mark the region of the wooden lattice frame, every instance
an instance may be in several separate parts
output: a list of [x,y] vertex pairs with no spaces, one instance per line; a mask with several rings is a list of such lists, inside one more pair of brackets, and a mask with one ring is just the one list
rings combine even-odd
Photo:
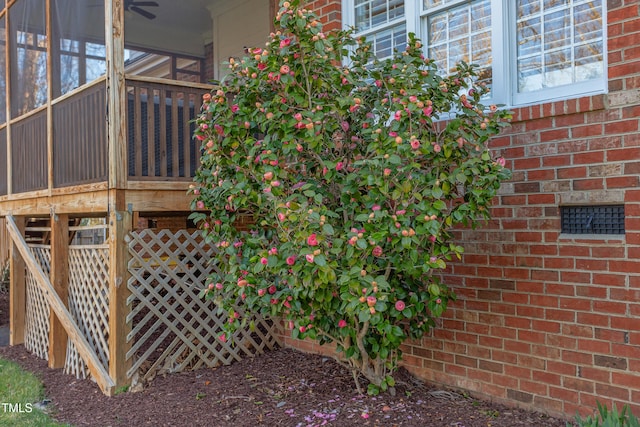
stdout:
[[[109,245],[103,245],[69,246],[69,279],[68,298],[69,310],[83,334],[96,353],[106,370],[109,366],[109,358],[108,335],[109,327],[108,318],[109,306],[108,302],[109,286]],[[70,339],[68,343],[65,364],[65,373],[73,374],[78,378],[86,378],[89,374],[88,368]]]
[[127,340],[132,345],[126,357],[133,362],[127,374],[131,378],[137,373],[143,381],[163,372],[175,372],[207,366],[212,367],[238,360],[244,355],[251,355],[275,348],[278,343],[273,322],[258,317],[254,319],[255,329],[239,330],[234,338],[225,344],[218,339],[227,315],[218,315],[212,302],[199,298],[198,293],[203,287],[207,276],[216,268],[209,261],[215,249],[202,238],[200,232],[189,233],[183,230],[175,233],[165,230],[156,233],[150,229],[139,232],[133,232],[127,237],[131,258],[129,265],[130,278],[128,285],[131,295],[127,301],[132,310],[126,320],[133,326]]
[[[26,305],[25,328],[25,348],[40,358],[48,360],[49,338],[50,322],[49,324],[50,307],[43,291],[36,281],[32,273],[27,268],[26,275]],[[45,273],[50,272],[51,248],[47,245],[40,245],[32,244],[28,246]]]

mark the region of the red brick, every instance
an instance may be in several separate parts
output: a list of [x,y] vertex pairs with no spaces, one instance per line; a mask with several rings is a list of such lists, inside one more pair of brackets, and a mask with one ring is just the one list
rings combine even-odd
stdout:
[[589,124],[582,126],[576,126],[571,128],[571,134],[572,138],[582,138],[594,136],[598,136],[603,134],[603,124]]
[[583,190],[597,190],[604,189],[604,179],[586,179],[582,180],[573,180],[573,189],[578,191]]
[[543,167],[552,167],[567,166],[572,164],[571,156],[568,154],[563,154],[565,155],[549,156],[543,158]]
[[640,184],[639,178],[636,176],[625,176],[623,177],[614,177],[606,178],[606,187],[610,189],[617,188],[621,188],[638,187]]
[[558,180],[559,179],[587,178],[587,168],[583,166],[578,167],[560,168],[557,171]]
[[630,393],[629,389],[624,388],[606,384],[596,384],[596,392],[598,396],[610,397],[614,399],[618,399],[624,402],[630,401],[629,400]]
[[569,377],[563,377],[562,385],[568,389],[578,391],[580,392],[593,393],[595,389],[595,385],[593,381],[588,380],[579,378]]
[[587,164],[602,163],[604,160],[604,151],[592,151],[594,152],[581,153],[577,153],[573,155],[573,165],[582,164]]

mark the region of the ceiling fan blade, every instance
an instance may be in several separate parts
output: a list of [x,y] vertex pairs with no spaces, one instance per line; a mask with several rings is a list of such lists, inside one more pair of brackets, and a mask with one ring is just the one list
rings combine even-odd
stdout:
[[136,6],[132,6],[131,5],[130,10],[139,14],[146,18],[151,20],[156,18],[156,15],[152,13],[140,8]]
[[156,7],[160,5],[157,2],[153,1],[133,1],[129,4],[132,6],[143,7]]

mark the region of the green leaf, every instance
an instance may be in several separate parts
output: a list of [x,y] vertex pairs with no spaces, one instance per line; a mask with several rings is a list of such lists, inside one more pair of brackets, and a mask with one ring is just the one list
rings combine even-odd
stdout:
[[371,316],[371,315],[368,309],[364,309],[366,310],[362,310],[359,314],[359,322],[364,323],[370,320]]
[[334,234],[334,230],[331,224],[324,224],[322,230],[323,228],[323,233],[330,236]]
[[388,162],[393,165],[398,165],[402,163],[400,156],[397,155],[397,154],[393,154],[389,157]]
[[325,266],[327,265],[325,256],[323,255],[319,255],[314,257],[314,263],[319,266]]

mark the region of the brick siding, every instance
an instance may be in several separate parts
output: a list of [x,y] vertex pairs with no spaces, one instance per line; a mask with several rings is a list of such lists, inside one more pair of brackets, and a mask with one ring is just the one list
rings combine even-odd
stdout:
[[[448,310],[440,325],[431,335],[405,345],[404,366],[425,379],[518,406],[532,407],[556,415],[574,416],[575,412],[590,413],[598,400],[604,403],[630,403],[635,413],[640,414],[640,32],[640,6],[636,0],[608,0],[608,61],[609,93],[517,108],[511,127],[491,143],[495,153],[505,156],[514,178],[503,186],[493,209],[493,219],[482,230],[458,230],[455,237],[467,250],[462,260],[451,264],[445,276],[456,290],[459,298]],[[624,203],[626,235],[614,238],[582,238],[560,234],[560,205]],[[339,17],[340,1],[315,1],[310,4],[324,16]],[[309,351],[322,351],[316,344],[287,339],[284,343]]]

